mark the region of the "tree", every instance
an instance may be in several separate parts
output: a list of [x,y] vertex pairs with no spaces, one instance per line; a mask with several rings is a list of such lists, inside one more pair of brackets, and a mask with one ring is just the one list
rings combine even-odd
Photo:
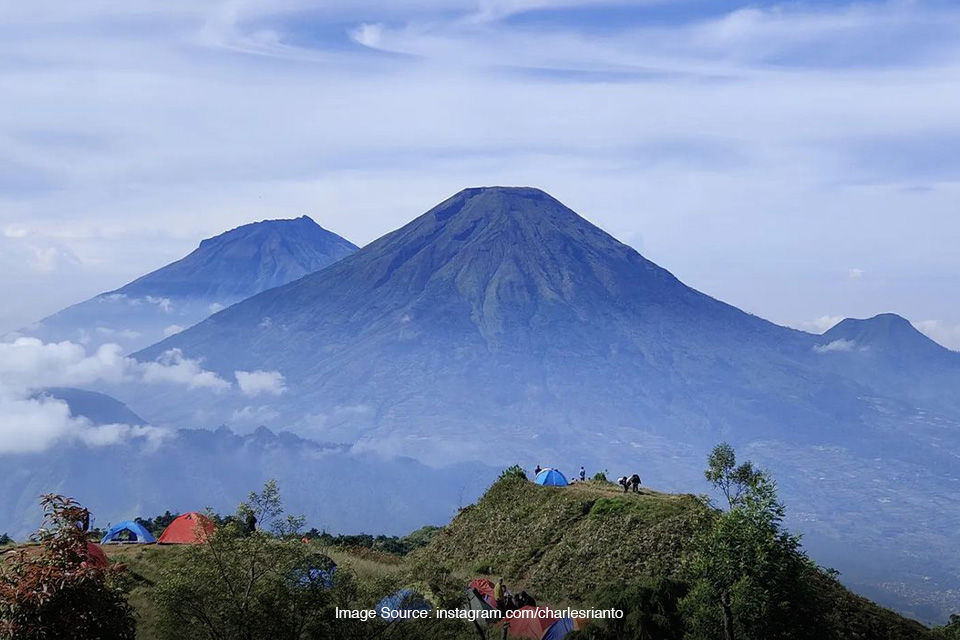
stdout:
[[527,476],[526,471],[519,465],[515,464],[503,470],[500,474],[498,480],[502,480],[508,478],[516,478],[526,480]]
[[44,525],[38,534],[40,546],[19,550],[8,563],[0,565],[0,639],[5,640],[133,640],[135,633],[135,620],[122,585],[123,567],[116,565],[104,566],[91,560],[87,535],[77,523],[89,521],[89,512],[70,498],[52,494],[43,496],[41,502],[45,516]]
[[4,546],[14,544],[14,540],[6,533],[2,533],[4,534],[0,534],[0,546]]
[[598,620],[575,637],[587,640],[620,640],[626,638],[638,640],[683,640],[685,625],[680,609],[680,601],[689,591],[688,585],[679,581],[661,577],[644,579],[632,584],[606,586],[597,592],[592,606],[597,609],[616,609],[624,612],[623,618]]
[[737,505],[759,479],[762,473],[749,461],[737,465],[735,452],[732,446],[724,442],[715,446],[708,459],[708,467],[705,472],[706,479],[712,483],[714,487],[721,490],[731,508]]
[[[330,559],[318,552],[316,546],[301,542],[288,527],[299,520],[285,516],[276,482],[270,481],[260,493],[253,493],[238,509],[238,517],[219,527],[203,544],[189,547],[163,573],[156,592],[161,637],[172,638],[194,637],[215,640],[252,640],[262,638],[281,640],[345,637],[351,621],[334,619],[334,607],[351,608],[354,584],[348,572],[339,568],[334,574]],[[260,530],[248,533],[242,524],[247,513],[258,513],[258,522],[271,524],[278,534]]]
[[261,492],[251,492],[247,500],[239,505],[236,516],[240,522],[246,522],[250,516],[254,516],[258,529],[269,531],[279,536],[288,537],[298,536],[306,521],[303,516],[293,516],[285,514],[280,496],[278,482],[274,479],[270,479],[264,486]]
[[933,631],[937,637],[943,638],[947,640],[960,640],[960,614],[952,614],[949,621],[945,626],[939,627],[935,627]]
[[714,513],[710,524],[696,539],[695,552],[687,567],[692,589],[682,604],[691,628],[690,638],[707,640],[722,637],[726,640],[769,640],[825,637],[811,576],[817,569],[802,550],[799,538],[781,528],[785,510],[778,498],[776,484],[768,474],[755,469],[748,463],[737,468],[732,449],[726,444],[714,449],[707,474],[728,496],[729,511]]

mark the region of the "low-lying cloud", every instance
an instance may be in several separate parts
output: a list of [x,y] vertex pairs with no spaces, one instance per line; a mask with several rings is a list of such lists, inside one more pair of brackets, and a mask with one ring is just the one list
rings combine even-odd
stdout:
[[0,454],[40,452],[61,441],[77,441],[92,446],[110,445],[132,438],[143,438],[152,443],[164,438],[166,430],[149,426],[121,424],[95,424],[85,417],[73,415],[67,402],[43,392],[50,387],[84,387],[89,385],[130,383],[179,385],[190,389],[229,390],[233,385],[215,373],[204,369],[199,361],[185,357],[180,350],[167,351],[155,361],[145,363],[123,356],[120,345],[106,344],[89,353],[82,345],[71,342],[46,343],[36,338],[20,337],[0,344]]
[[813,350],[818,353],[841,352],[848,352],[852,351],[856,348],[856,344],[853,340],[838,339],[826,344],[813,346]]
[[280,395],[286,392],[286,385],[284,376],[279,371],[268,371],[259,370],[251,372],[241,371],[236,371],[235,376],[240,390],[244,395],[251,396],[256,396],[261,394],[274,395]]

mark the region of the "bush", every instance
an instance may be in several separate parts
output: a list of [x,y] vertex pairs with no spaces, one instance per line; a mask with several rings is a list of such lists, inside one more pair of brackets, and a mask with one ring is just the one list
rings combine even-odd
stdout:
[[617,609],[623,611],[623,618],[599,620],[574,636],[579,640],[619,640],[627,638],[638,640],[683,640],[685,628],[684,621],[678,605],[690,589],[686,583],[661,577],[643,579],[633,584],[607,586],[597,592],[592,607],[599,609]]
[[122,585],[123,566],[104,566],[91,560],[86,533],[77,523],[89,522],[89,512],[71,499],[57,495],[45,495],[41,501],[45,515],[44,526],[38,535],[40,547],[16,552],[12,560],[0,566],[0,640],[132,640],[135,635],[135,620]]
[[600,471],[594,474],[591,479],[592,481],[610,484],[613,484],[608,478],[606,474],[606,470]]
[[517,478],[527,480],[527,475],[524,469],[518,465],[513,465],[502,471],[498,479],[499,480],[510,478]]

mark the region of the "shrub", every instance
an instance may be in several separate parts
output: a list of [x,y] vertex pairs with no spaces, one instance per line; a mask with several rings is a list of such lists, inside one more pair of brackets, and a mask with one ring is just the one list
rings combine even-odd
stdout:
[[498,479],[499,480],[510,478],[517,478],[527,480],[527,475],[524,469],[518,465],[513,465],[502,471]]
[[133,640],[135,633],[135,620],[121,582],[123,566],[104,566],[91,560],[86,533],[77,523],[89,522],[89,512],[70,498],[50,494],[41,499],[45,515],[44,526],[38,535],[40,547],[17,552],[12,560],[0,566],[0,640]]

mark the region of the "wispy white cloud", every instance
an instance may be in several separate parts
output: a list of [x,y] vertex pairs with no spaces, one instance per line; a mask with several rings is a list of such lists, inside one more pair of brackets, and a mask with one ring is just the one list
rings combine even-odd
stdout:
[[950,323],[938,320],[927,320],[914,323],[919,330],[932,339],[942,345],[955,351],[960,351],[960,323]]
[[813,347],[813,350],[818,353],[843,352],[848,352],[853,351],[856,347],[855,341],[839,339],[822,345],[817,345]]
[[181,349],[172,349],[165,352],[154,362],[137,363],[142,374],[142,380],[147,383],[169,383],[183,385],[191,389],[208,389],[216,391],[224,391],[231,388],[231,384],[212,371],[204,370],[199,361],[185,357]]
[[280,395],[286,392],[287,388],[284,375],[277,371],[266,371],[259,370],[250,372],[244,371],[236,371],[235,375],[239,388],[244,395],[251,396],[255,396],[263,394],[272,395]]
[[[91,1],[64,4],[40,0],[0,7],[0,56],[13,62],[0,70],[5,95],[0,111],[0,167],[16,166],[14,189],[0,184],[0,227],[16,231],[0,238],[0,269],[23,276],[0,291],[24,304],[0,311],[0,325],[13,328],[91,294],[116,286],[191,250],[198,238],[258,218],[307,212],[361,244],[394,228],[461,187],[486,183],[533,184],[546,188],[621,237],[644,238],[645,250],[693,284],[768,316],[804,318],[848,295],[841,277],[852,261],[867,272],[960,273],[960,266],[940,241],[956,229],[955,204],[960,185],[943,172],[902,171],[877,162],[882,153],[858,153],[865,140],[885,148],[910,140],[960,138],[960,57],[953,34],[960,8],[904,2],[750,7],[707,17],[689,2],[690,17],[672,22],[622,21],[592,29],[577,19],[536,21],[550,9],[602,9],[606,2],[520,0],[479,3],[475,0],[217,2]],[[862,287],[854,312],[894,307],[911,316],[951,318],[941,296],[921,295],[916,283],[888,279],[885,289]],[[31,270],[32,247],[56,247],[80,262],[47,261],[52,271]],[[749,264],[778,264],[763,275],[743,268],[729,255]],[[957,289],[955,278],[939,286]]]

